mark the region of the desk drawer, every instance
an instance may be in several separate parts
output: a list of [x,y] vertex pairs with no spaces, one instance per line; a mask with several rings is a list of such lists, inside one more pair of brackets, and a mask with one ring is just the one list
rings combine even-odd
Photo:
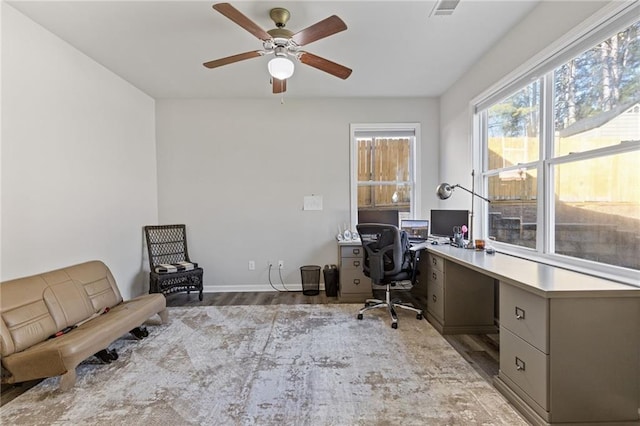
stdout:
[[363,257],[363,253],[364,249],[360,246],[343,246],[341,247],[340,248],[340,257],[342,258],[346,258]]
[[549,319],[549,315],[548,300],[544,298],[511,285],[500,282],[500,317],[501,325],[505,327],[512,332],[546,354],[549,353],[548,337]]
[[365,276],[360,269],[356,270],[352,269],[344,269],[340,271],[340,289],[341,293],[358,293],[362,294],[364,293],[369,294],[372,290],[370,279]]
[[427,286],[427,311],[432,315],[442,322],[444,319],[444,288],[442,283],[435,280],[429,280]]
[[507,377],[519,387],[513,389],[516,393],[520,394],[524,393],[532,399],[546,411],[549,411],[548,394],[548,366],[549,356],[540,351],[515,335],[503,327],[500,327],[500,374]]
[[356,270],[362,273],[363,267],[363,262],[361,258],[354,257],[352,258],[342,258],[341,261],[341,273],[342,271],[343,270]]
[[436,270],[432,268],[428,268],[428,282],[429,284],[433,282],[440,284],[440,286],[444,286],[444,274],[442,271]]
[[442,272],[444,272],[444,260],[442,257],[434,255],[430,253],[428,254],[429,258],[429,267],[432,269]]

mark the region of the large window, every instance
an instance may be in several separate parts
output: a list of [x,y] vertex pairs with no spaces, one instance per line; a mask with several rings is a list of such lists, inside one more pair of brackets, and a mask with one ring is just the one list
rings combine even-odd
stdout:
[[404,217],[413,217],[413,213],[416,209],[416,198],[417,168],[416,164],[417,140],[420,127],[416,124],[355,124],[351,126],[351,157],[351,185],[352,195],[351,208],[352,224],[358,223],[358,217],[365,218],[367,222],[376,218],[380,221],[387,222],[393,217],[395,222]]
[[475,121],[481,145],[482,181],[485,194],[492,202],[485,207],[484,233],[505,250],[526,251],[557,261],[633,278],[640,269],[640,89],[640,24],[637,3],[618,13],[573,43],[477,104]]

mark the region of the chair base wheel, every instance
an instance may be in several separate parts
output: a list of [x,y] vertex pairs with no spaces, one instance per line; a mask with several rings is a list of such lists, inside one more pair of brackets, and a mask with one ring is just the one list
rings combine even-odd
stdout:
[[421,314],[417,314],[416,316],[417,320],[421,320],[423,319],[423,315]]
[[358,320],[362,320],[363,319],[363,315],[362,314],[358,314],[357,317]]
[[397,322],[393,322],[391,325],[391,326],[393,329],[397,329],[398,328],[398,324]]

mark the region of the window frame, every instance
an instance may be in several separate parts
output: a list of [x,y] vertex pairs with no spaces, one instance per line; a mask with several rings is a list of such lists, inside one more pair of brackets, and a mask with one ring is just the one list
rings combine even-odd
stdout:
[[358,219],[358,154],[357,133],[379,133],[382,137],[386,131],[392,135],[395,132],[406,132],[413,133],[413,141],[410,152],[411,157],[409,162],[410,168],[410,175],[413,181],[411,185],[410,208],[410,218],[414,219],[417,212],[421,212],[420,191],[421,174],[419,165],[420,163],[420,123],[350,123],[350,220],[351,228],[354,230]]
[[[476,175],[476,186],[484,196],[488,194],[488,178],[501,172],[523,168],[536,168],[538,176],[538,198],[536,248],[532,249],[495,241],[491,243],[499,251],[537,261],[607,278],[640,287],[640,271],[555,253],[554,229],[555,225],[555,202],[553,194],[554,178],[554,167],[558,165],[640,150],[640,141],[632,141],[581,152],[554,157],[553,149],[555,141],[553,85],[554,70],[619,31],[637,22],[640,15],[640,2],[610,4],[565,36],[471,101],[470,106],[473,148],[472,153],[474,167],[482,172]],[[506,168],[487,170],[488,165],[487,110],[492,106],[527,86],[533,80],[539,80],[541,89],[540,97],[540,155],[537,161],[514,165]],[[482,236],[489,236],[489,206],[484,202],[479,214]]]

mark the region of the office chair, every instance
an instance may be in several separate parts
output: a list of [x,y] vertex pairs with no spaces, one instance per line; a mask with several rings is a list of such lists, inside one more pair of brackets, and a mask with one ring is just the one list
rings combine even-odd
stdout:
[[203,269],[189,259],[186,236],[186,228],[184,224],[170,225],[144,226],[150,269],[150,293],[161,293],[165,295],[178,292],[184,292],[199,291],[199,301],[203,301]]
[[416,313],[416,319],[421,320],[423,316],[423,310],[414,307],[396,300],[392,301],[390,297],[390,288],[400,281],[410,281],[414,286],[417,278],[417,266],[421,251],[410,248],[406,233],[399,230],[396,226],[383,224],[359,224],[355,226],[361,239],[364,251],[363,268],[364,274],[371,279],[374,285],[386,285],[385,300],[373,299],[366,300],[365,305],[359,312],[357,318],[361,320],[365,311],[377,308],[387,308],[392,319],[391,327],[397,329],[397,322],[396,307]]

